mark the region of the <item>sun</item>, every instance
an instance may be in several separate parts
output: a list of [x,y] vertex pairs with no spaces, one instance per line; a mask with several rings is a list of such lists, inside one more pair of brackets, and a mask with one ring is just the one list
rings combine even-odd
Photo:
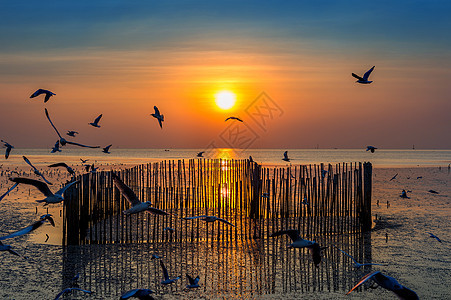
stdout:
[[224,90],[215,94],[215,101],[218,107],[225,110],[232,108],[235,104],[236,100],[236,96],[233,92],[225,90]]

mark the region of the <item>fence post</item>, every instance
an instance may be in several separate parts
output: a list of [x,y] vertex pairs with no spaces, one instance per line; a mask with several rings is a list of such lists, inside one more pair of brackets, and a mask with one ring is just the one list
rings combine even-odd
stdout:
[[363,205],[361,213],[361,217],[362,231],[367,231],[371,230],[372,225],[371,208],[372,185],[372,164],[369,162],[365,162],[363,166],[364,166],[364,186]]

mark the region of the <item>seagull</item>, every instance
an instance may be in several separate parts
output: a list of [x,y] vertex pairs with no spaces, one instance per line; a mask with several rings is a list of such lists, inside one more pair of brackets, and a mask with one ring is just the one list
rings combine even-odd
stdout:
[[322,249],[319,244],[313,241],[306,240],[300,237],[299,232],[298,230],[290,229],[288,230],[284,230],[278,231],[270,235],[270,237],[274,237],[286,234],[292,239],[293,243],[287,245],[287,247],[292,248],[307,248],[310,250],[315,266],[318,266],[321,261],[321,251]]
[[159,110],[155,105],[154,107],[155,113],[152,113],[151,116],[152,116],[158,120],[160,127],[161,129],[162,127],[162,123],[164,120],[164,115],[160,114]]
[[89,159],[84,160],[80,158],[80,161],[83,163],[81,164],[85,164]]
[[149,296],[155,292],[149,289],[133,289],[124,293],[120,298],[121,299],[137,298],[141,300],[150,300],[155,299],[151,296]]
[[31,225],[6,236],[0,237],[0,241],[3,240],[23,235],[27,234],[37,229],[42,225],[43,225],[46,220],[48,220],[53,227],[55,227],[55,224],[51,214],[45,214],[40,217],[40,220],[35,222]]
[[396,179],[396,178],[398,174],[397,172],[389,181],[391,181],[395,179]]
[[88,124],[93,126],[94,127],[100,128],[102,126],[98,125],[98,124],[102,116],[102,114],[101,114],[93,121],[95,122],[89,123]]
[[367,151],[371,151],[371,153],[374,153],[376,149],[379,149],[373,146],[367,146],[366,152]]
[[354,73],[352,73],[352,76],[358,79],[356,82],[358,83],[365,84],[369,84],[373,82],[374,81],[369,81],[368,79],[372,71],[374,70],[375,66],[374,66],[366,72],[363,76],[363,78],[358,75]]
[[440,193],[434,190],[430,190],[427,192],[434,194],[438,194]]
[[160,260],[160,264],[162,268],[164,279],[160,283],[164,285],[172,284],[173,283],[181,278],[180,276],[172,279],[169,278],[169,275],[167,269],[164,264],[162,260]]
[[205,152],[206,151],[202,151],[197,153],[197,157],[203,157],[203,155]]
[[17,256],[21,256],[15,251],[11,249],[13,248],[9,245],[4,245],[0,240],[0,251],[8,251],[8,252]]
[[158,215],[169,215],[168,213],[162,210],[155,208],[151,207],[151,201],[141,202],[131,188],[124,184],[116,174],[112,173],[113,181],[115,185],[119,190],[121,194],[125,197],[132,206],[130,209],[123,211],[125,215],[138,213],[144,211]]
[[91,148],[100,148],[100,146],[89,146],[73,142],[68,141],[62,137],[57,129],[54,125],[49,116],[48,111],[45,107],[45,113],[47,118],[59,137],[61,146],[66,146],[64,145],[69,144],[82,147]]
[[15,183],[10,189],[1,196],[0,197],[0,201],[9,194],[12,190],[18,186],[18,183]]
[[290,158],[288,158],[288,151],[285,151],[284,154],[284,158],[281,159],[287,162],[291,161],[290,160]]
[[243,120],[239,119],[241,118],[235,117],[231,116],[233,117],[229,117],[224,121],[232,120],[236,120],[240,122],[243,122]]
[[435,238],[438,242],[442,243],[443,242],[439,239],[441,238],[439,238],[435,235],[431,233],[427,232],[430,236],[430,238]]
[[3,147],[7,148],[6,149],[5,155],[5,159],[9,159],[8,158],[12,149],[13,148],[15,147],[13,146],[7,142],[3,140],[0,141],[4,143]]
[[60,144],[59,140],[57,140],[51,151],[51,153],[60,152],[61,152],[60,148]]
[[189,220],[201,218],[201,220],[209,223],[213,222],[218,221],[225,223],[234,227],[236,226],[224,219],[214,216],[200,215],[202,216],[185,217],[181,219],[188,220]]
[[90,291],[81,289],[81,288],[74,287],[72,288],[67,288],[62,291],[58,294],[57,295],[54,300],[57,300],[64,294],[72,293],[74,291],[81,291],[88,294],[92,294],[94,292]]
[[193,278],[187,274],[186,274],[189,284],[185,287],[189,289],[196,288],[200,287],[198,283],[199,283],[200,279],[200,277],[198,276],[195,278]]
[[354,290],[368,280],[372,279],[380,286],[388,290],[393,292],[401,299],[408,300],[412,300],[419,299],[415,292],[399,284],[395,278],[383,274],[379,271],[375,271],[370,273],[369,273],[361,278],[361,279],[346,295],[350,294]]
[[56,95],[56,94],[48,90],[43,89],[39,89],[33,93],[30,97],[31,98],[37,97],[38,96],[42,94],[46,94],[45,95],[44,103],[45,103],[49,100],[51,96]]
[[24,156],[23,157],[24,161],[33,168],[35,175],[42,177],[45,182],[50,185],[51,185],[53,184],[49,182],[37,168],[33,166],[29,160]]
[[75,137],[76,134],[80,134],[78,132],[74,131],[69,131],[66,133],[68,136]]
[[339,248],[335,246],[338,250],[339,250],[344,254],[352,259],[353,263],[353,266],[357,269],[361,268],[362,266],[373,265],[380,265],[382,264],[370,263],[362,263],[364,264],[359,263],[350,255],[344,251]]
[[51,192],[47,184],[43,182],[37,180],[26,178],[15,177],[9,179],[10,181],[21,184],[25,184],[32,185],[39,189],[46,197],[45,199],[41,200],[37,200],[35,201],[39,203],[46,202],[47,204],[54,203],[58,203],[63,201],[64,200],[63,195],[64,192],[69,188],[76,183],[80,182],[79,181],[75,181],[68,184],[55,193],[55,194]]
[[57,163],[47,166],[50,167],[62,167],[66,168],[66,169],[69,173],[69,174],[73,176],[74,174],[75,176],[75,171],[69,166],[65,163],[61,162],[62,163]]
[[173,233],[175,230],[173,228],[169,227],[166,227],[162,230],[165,231],[170,231],[168,232]]
[[107,154],[110,154],[109,150],[112,145],[112,144],[109,145],[103,148],[103,152]]
[[409,199],[411,198],[407,196],[407,192],[403,189],[401,194],[400,197],[402,198]]

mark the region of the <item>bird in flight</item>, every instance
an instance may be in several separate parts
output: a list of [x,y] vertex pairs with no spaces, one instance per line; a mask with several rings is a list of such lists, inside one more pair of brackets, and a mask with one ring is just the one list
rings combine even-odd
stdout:
[[380,265],[382,264],[370,263],[364,263],[362,264],[357,262],[354,258],[355,257],[353,257],[344,251],[339,248],[335,246],[338,250],[339,250],[345,255],[352,259],[353,263],[353,266],[357,269],[361,268],[362,266],[373,265]]
[[403,189],[401,194],[400,197],[405,199],[409,199],[411,198],[407,196],[407,194],[406,190]]
[[68,136],[75,137],[77,133],[78,135],[79,133],[75,131],[67,131],[67,133],[66,133]]
[[203,157],[203,155],[205,152],[206,151],[202,151],[197,153],[197,157]]
[[200,279],[200,278],[198,275],[196,278],[192,278],[190,275],[186,274],[187,280],[188,278],[188,282],[189,284],[185,287],[189,289],[196,288],[200,287],[198,283],[199,283]]
[[71,176],[75,175],[75,171],[69,166],[65,163],[61,162],[62,163],[57,163],[47,166],[52,168],[55,167],[62,167],[66,168],[66,169]]
[[35,175],[40,176],[47,184],[51,185],[53,184],[49,182],[37,168],[33,166],[31,162],[29,161],[27,157],[23,156],[24,161],[29,165],[31,166],[34,171]]
[[371,151],[369,152],[374,153],[377,148],[378,150],[378,148],[371,146],[367,146],[366,152],[367,151]]
[[57,129],[54,125],[49,116],[48,111],[45,107],[45,113],[47,118],[51,125],[52,126],[59,137],[61,146],[65,146],[67,144],[88,148],[100,148],[100,146],[89,146],[73,142],[69,141],[68,141],[62,137]]
[[415,292],[399,284],[395,278],[383,274],[379,271],[374,271],[369,273],[361,278],[361,279],[346,295],[350,294],[354,290],[365,282],[371,279],[377,284],[383,288],[384,288],[395,293],[400,299],[411,300],[419,299]]
[[133,214],[138,213],[144,211],[158,215],[169,215],[168,213],[162,210],[155,208],[151,207],[151,201],[141,202],[131,188],[124,184],[120,178],[116,174],[112,173],[113,182],[120,192],[128,201],[132,206],[130,209],[123,211],[124,214]]
[[61,296],[65,294],[69,294],[73,292],[74,291],[80,291],[88,294],[92,294],[93,292],[88,290],[84,290],[80,288],[74,287],[70,288],[67,288],[62,291],[58,294],[57,295],[54,300],[56,300],[60,299]]
[[9,194],[12,190],[18,186],[18,183],[15,183],[12,187],[7,190],[1,197],[0,195],[0,201]]
[[81,158],[80,159],[80,160],[84,165],[89,159],[84,160]]
[[100,128],[102,126],[98,125],[98,124],[101,118],[102,118],[102,114],[101,114],[93,121],[95,122],[89,123],[88,124],[94,127]]
[[159,110],[155,105],[154,107],[155,113],[152,113],[151,116],[152,116],[158,120],[160,127],[161,128],[162,128],[162,124],[164,120],[164,115],[160,114]]
[[396,178],[398,175],[398,173],[397,173],[388,181],[391,181],[395,179],[396,179]]
[[23,235],[27,234],[39,228],[40,227],[48,220],[53,227],[55,227],[55,224],[51,214],[46,214],[41,216],[39,220],[35,222],[31,225],[6,236],[0,237],[0,241],[3,240]]
[[290,158],[288,158],[288,151],[285,151],[284,153],[284,157],[281,159],[287,162],[290,162]]
[[80,181],[74,181],[68,184],[56,192],[55,194],[51,192],[47,184],[43,182],[37,180],[26,178],[15,177],[8,179],[11,181],[20,184],[25,184],[32,185],[38,189],[41,193],[43,193],[46,198],[42,200],[37,200],[35,201],[39,203],[46,202],[46,204],[52,204],[61,202],[64,200],[63,195],[64,192],[73,185],[79,182]]
[[160,283],[164,285],[172,284],[173,283],[181,278],[180,276],[171,279],[169,276],[167,269],[164,264],[162,260],[160,260],[160,265],[162,269],[164,278]]
[[111,143],[110,145],[109,145],[104,148],[103,149],[103,153],[110,154],[109,150],[112,145]]
[[234,225],[228,221],[224,219],[214,216],[200,215],[202,216],[199,216],[185,217],[181,219],[187,220],[191,220],[201,218],[201,220],[207,222],[211,223],[212,222],[219,221],[225,223],[234,227],[236,226]]
[[29,97],[32,98],[36,97],[42,94],[45,94],[44,103],[45,103],[49,100],[51,96],[56,95],[56,94],[48,90],[43,89],[39,89],[33,93],[33,94]]
[[144,300],[148,300],[155,299],[151,296],[149,296],[155,292],[149,289],[133,289],[131,290],[130,290],[121,295],[120,299],[139,298],[137,299]]
[[435,238],[438,242],[442,243],[441,239],[439,238],[435,235],[429,232],[427,232],[430,236],[430,238]]
[[366,72],[363,76],[363,78],[358,75],[354,73],[352,73],[352,76],[358,79],[356,82],[358,83],[365,84],[369,84],[373,82],[374,81],[369,81],[368,79],[373,70],[374,70],[375,66],[374,66]]
[[5,155],[5,159],[8,159],[9,156],[11,151],[14,146],[13,146],[7,142],[3,140],[0,141],[4,143],[3,147],[6,148]]
[[226,121],[231,120],[236,120],[240,122],[242,122],[244,121],[237,117],[232,117],[234,116],[226,118],[225,122]]
[[59,140],[57,140],[51,151],[51,153],[61,152],[63,150],[60,150],[60,144]]

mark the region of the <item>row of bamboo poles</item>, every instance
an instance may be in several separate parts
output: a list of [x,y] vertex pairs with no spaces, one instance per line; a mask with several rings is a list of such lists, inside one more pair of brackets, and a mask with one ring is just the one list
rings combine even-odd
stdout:
[[[152,206],[169,212],[170,216],[158,216],[146,213],[131,215],[121,213],[131,206],[113,185],[111,171],[85,174],[77,178],[80,182],[66,192],[63,213],[63,245],[122,243],[137,243],[167,241],[240,240],[266,237],[274,231],[284,229],[298,229],[303,237],[310,238],[326,235],[367,231],[371,226],[371,191],[372,167],[370,163],[357,163],[330,165],[308,165],[281,167],[264,167],[248,160],[190,159],[146,164],[115,172],[137,195],[141,201],[151,201]],[[220,222],[206,223],[199,220],[183,220],[182,217],[213,215],[233,223],[235,227]]]

